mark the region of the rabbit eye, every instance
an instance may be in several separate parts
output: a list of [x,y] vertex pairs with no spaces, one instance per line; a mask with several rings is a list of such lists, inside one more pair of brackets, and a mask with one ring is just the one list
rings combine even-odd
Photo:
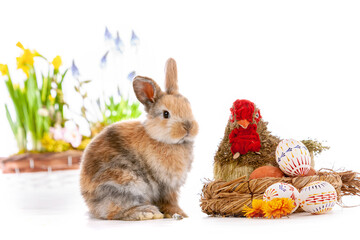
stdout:
[[165,110],[164,112],[163,110],[163,117],[167,119],[170,117],[170,113],[169,112]]

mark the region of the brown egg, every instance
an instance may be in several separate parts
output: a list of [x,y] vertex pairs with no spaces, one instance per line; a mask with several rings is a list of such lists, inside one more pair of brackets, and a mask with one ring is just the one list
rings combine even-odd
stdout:
[[317,174],[315,173],[317,173],[315,169],[311,167],[308,173],[304,175],[307,176],[312,176]]
[[253,179],[269,177],[273,177],[280,178],[284,176],[284,174],[278,167],[270,166],[263,166],[256,169],[250,174],[249,179]]

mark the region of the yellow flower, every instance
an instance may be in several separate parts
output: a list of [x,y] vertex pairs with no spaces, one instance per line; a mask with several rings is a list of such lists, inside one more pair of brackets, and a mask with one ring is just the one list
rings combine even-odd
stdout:
[[54,67],[54,68],[56,71],[60,69],[59,68],[62,64],[62,60],[60,56],[56,56],[53,60],[52,63]]
[[52,152],[54,151],[54,147],[53,147],[55,143],[55,140],[50,137],[48,133],[45,133],[42,139],[41,140],[42,145],[47,152]]
[[36,51],[38,50],[33,50],[32,52],[35,58],[36,57],[43,56],[41,54]]
[[[19,41],[16,45],[16,46],[25,51],[26,50],[20,42]],[[33,49],[32,54],[37,57],[42,55],[40,54],[35,50],[34,51]]]
[[23,50],[23,54],[19,57],[16,58],[17,62],[17,69],[22,69],[27,76],[28,78],[29,76],[29,72],[31,68],[34,64],[34,57],[42,56],[35,50],[25,49],[23,45],[19,42],[15,45],[18,47]]
[[252,202],[252,208],[251,208],[247,206],[243,209],[244,215],[245,216],[249,218],[259,217],[263,217],[264,216],[263,209],[264,204],[263,200],[259,199],[254,199]]
[[34,56],[33,52],[28,49],[24,49],[24,50],[23,54],[19,57],[16,58],[17,62],[17,69],[22,69],[27,76],[28,78],[29,76],[29,72],[31,67],[33,67],[34,61]]
[[8,74],[8,66],[5,64],[0,64],[0,70],[1,74],[5,76],[6,75]]
[[55,101],[55,98],[51,95],[50,94],[48,98],[51,103],[51,105],[54,105]]
[[26,50],[25,49],[21,43],[19,42],[15,45],[18,47],[22,49],[22,50]]
[[264,216],[267,218],[280,218],[287,215],[291,213],[291,212],[295,206],[293,200],[289,198],[275,198],[271,200],[266,202],[265,203],[263,207]]
[[79,150],[84,150],[89,143],[90,143],[91,139],[89,138],[84,138],[86,139],[82,140],[81,144],[76,148]]
[[54,152],[62,152],[66,151],[70,149],[70,144],[62,140],[58,140],[56,141],[55,142],[55,143],[53,147],[54,148]]
[[66,151],[70,149],[70,144],[62,140],[55,140],[47,133],[45,133],[45,134],[41,141],[42,145],[46,152],[62,152]]

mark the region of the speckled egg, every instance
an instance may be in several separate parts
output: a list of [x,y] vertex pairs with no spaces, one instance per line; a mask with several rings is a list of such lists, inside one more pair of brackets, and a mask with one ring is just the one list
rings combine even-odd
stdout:
[[285,139],[280,142],[277,147],[276,152],[276,160],[279,165],[279,168],[287,175],[292,177],[301,176],[305,176],[309,172],[311,165],[311,159],[310,154],[308,150],[304,144],[299,141],[292,139]]
[[293,200],[295,206],[291,213],[293,213],[299,206],[299,192],[295,187],[290,184],[284,183],[275,183],[270,186],[266,189],[264,194],[263,197],[263,201],[269,201],[275,198],[289,198]]
[[329,183],[325,181],[315,181],[303,187],[300,193],[300,207],[305,211],[314,214],[323,214],[331,210],[335,205],[337,201],[337,193],[334,187]]

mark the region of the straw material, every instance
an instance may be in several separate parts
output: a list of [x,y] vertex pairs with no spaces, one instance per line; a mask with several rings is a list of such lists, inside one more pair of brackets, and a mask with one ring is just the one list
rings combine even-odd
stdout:
[[[250,152],[235,158],[231,151],[231,146],[229,136],[233,129],[237,127],[236,125],[229,120],[225,129],[224,135],[218,147],[218,149],[214,157],[214,179],[217,180],[223,179],[224,180],[230,181],[242,176],[249,176],[256,168],[268,165],[278,167],[275,157],[275,151],[281,139],[271,134],[267,127],[268,123],[262,120],[259,121],[257,125],[257,133],[259,134],[261,142],[261,147],[259,152]],[[309,139],[300,141],[308,148],[312,159],[311,166],[315,168],[313,157],[330,148],[322,143],[316,140]]]
[[[245,206],[251,207],[251,203],[253,199],[262,199],[264,193],[267,188],[274,183],[283,182],[291,184],[296,187],[299,191],[308,184],[315,181],[326,181],[333,185],[337,192],[338,196],[338,202],[341,203],[341,196],[352,195],[360,196],[360,180],[358,173],[350,171],[342,172],[337,172],[327,169],[318,171],[317,175],[304,177],[296,177],[292,178],[288,177],[278,178],[267,178],[247,180],[245,176],[228,182],[220,180],[210,181],[205,184],[202,190],[200,205],[203,212],[209,215],[216,216],[233,216],[238,217],[243,216],[243,210]],[[296,211],[302,211],[300,208]]]

